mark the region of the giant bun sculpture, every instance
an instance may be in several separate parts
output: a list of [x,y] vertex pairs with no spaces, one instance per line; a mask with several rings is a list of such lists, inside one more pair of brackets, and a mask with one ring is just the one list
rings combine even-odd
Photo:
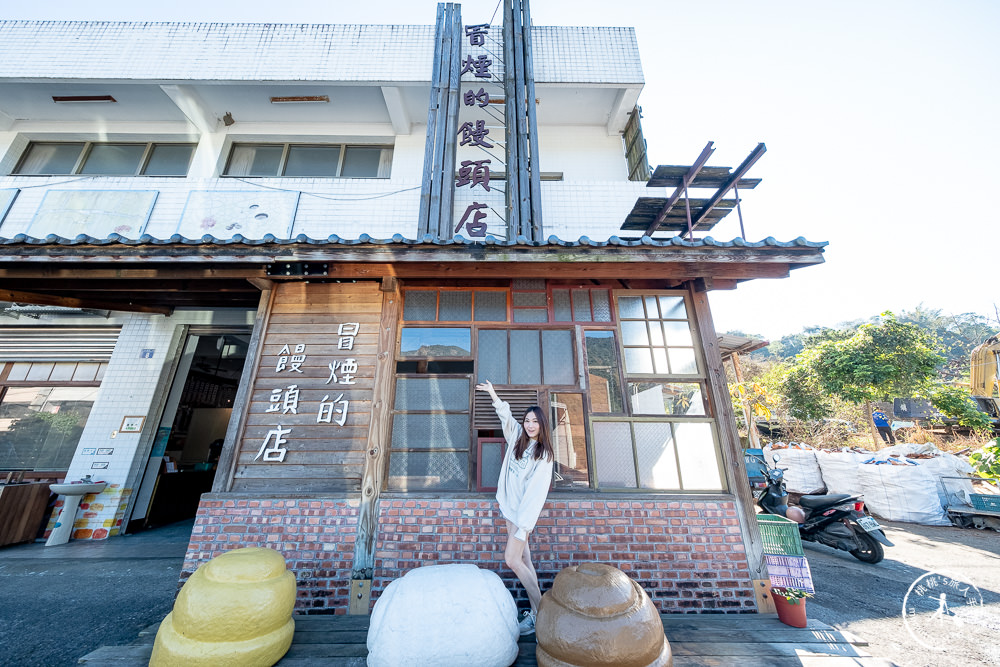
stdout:
[[563,569],[556,577],[552,587],[542,598],[536,621],[536,659],[539,667],[671,667],[673,663],[670,647],[665,637],[659,613],[643,589],[618,568],[598,563],[585,563]]
[[289,650],[294,632],[294,622],[291,617],[296,597],[296,581],[279,552],[270,549],[251,547],[229,551],[200,566],[182,587],[171,612],[164,619],[157,633],[149,666],[154,667],[271,667]]

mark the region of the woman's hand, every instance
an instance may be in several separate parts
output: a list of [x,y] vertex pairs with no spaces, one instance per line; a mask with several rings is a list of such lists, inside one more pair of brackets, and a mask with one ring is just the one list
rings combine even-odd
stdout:
[[487,391],[494,400],[498,400],[498,397],[492,383],[488,380],[483,382],[476,385],[474,389],[481,391]]

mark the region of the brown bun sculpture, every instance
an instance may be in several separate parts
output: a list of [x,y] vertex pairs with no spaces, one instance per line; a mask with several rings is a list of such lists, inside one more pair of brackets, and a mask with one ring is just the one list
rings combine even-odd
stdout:
[[659,613],[648,596],[638,584],[617,568],[599,563],[586,563],[565,568],[557,575],[551,588],[542,598],[536,621],[536,659],[539,667],[671,667],[673,663],[670,647],[665,637]]

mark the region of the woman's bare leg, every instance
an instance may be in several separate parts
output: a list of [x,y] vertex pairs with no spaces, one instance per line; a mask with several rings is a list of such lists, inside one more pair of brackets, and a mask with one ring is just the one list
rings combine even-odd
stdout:
[[527,593],[532,611],[537,611],[540,601],[541,595],[536,572],[530,560],[530,553],[527,547],[527,542],[514,536],[518,528],[511,521],[506,521],[508,533],[508,539],[505,549],[505,562],[515,574]]

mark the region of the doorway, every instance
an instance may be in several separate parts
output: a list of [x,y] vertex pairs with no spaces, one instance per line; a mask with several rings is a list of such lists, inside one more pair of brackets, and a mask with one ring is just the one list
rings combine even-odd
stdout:
[[195,517],[201,494],[211,491],[222,447],[242,373],[251,335],[250,330],[241,329],[222,332],[189,332],[159,426],[126,532],[131,533]]

